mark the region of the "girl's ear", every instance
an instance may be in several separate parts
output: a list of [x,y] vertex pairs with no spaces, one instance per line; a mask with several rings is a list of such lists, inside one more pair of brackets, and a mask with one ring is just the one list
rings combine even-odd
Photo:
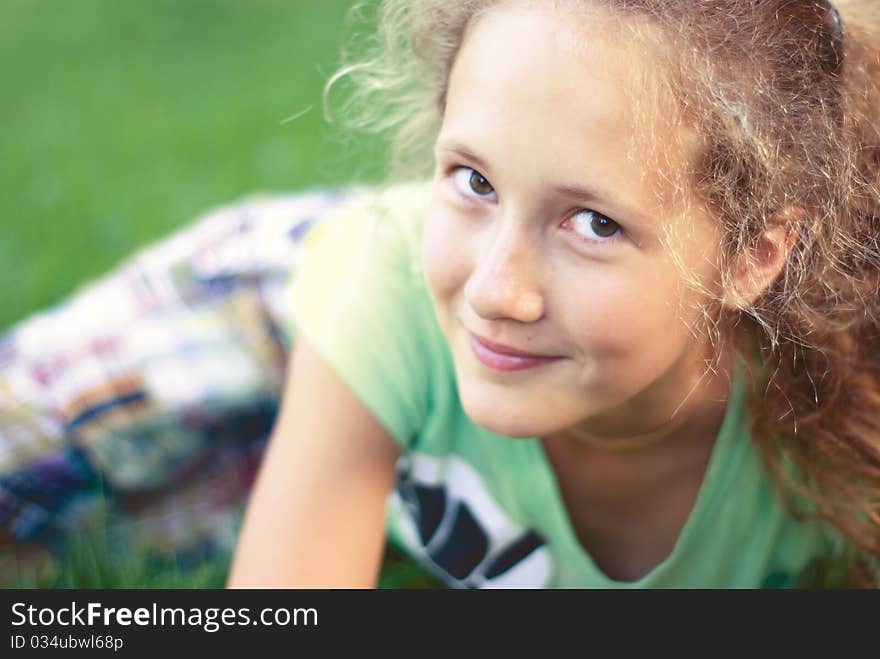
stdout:
[[735,264],[734,277],[734,290],[725,292],[723,303],[728,308],[741,309],[750,305],[771,285],[781,272],[787,261],[795,242],[796,232],[795,228],[804,214],[802,207],[791,207],[777,214],[779,223],[763,233],[754,249],[742,254]]

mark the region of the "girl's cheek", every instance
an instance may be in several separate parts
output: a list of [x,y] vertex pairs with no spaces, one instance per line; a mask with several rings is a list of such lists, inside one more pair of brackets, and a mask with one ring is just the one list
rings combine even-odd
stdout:
[[424,239],[422,247],[422,254],[426,277],[435,296],[440,300],[448,300],[463,286],[469,275],[467,238],[456,231],[456,220],[441,209],[432,208],[425,221]]
[[670,307],[662,301],[666,294],[662,280],[647,280],[624,272],[606,273],[595,270],[588,274],[572,274],[568,278],[569,284],[562,288],[555,300],[557,309],[565,309],[556,316],[563,316],[565,325],[574,341],[607,359],[627,359],[635,353],[643,352],[659,341],[669,340],[677,329]]

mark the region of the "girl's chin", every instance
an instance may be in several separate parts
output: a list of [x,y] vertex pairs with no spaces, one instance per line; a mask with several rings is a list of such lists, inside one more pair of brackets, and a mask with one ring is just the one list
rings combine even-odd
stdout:
[[469,395],[467,390],[459,392],[464,410],[473,423],[491,432],[512,438],[530,438],[542,436],[556,430],[546,423],[542,423],[540,417],[540,410],[528,405],[517,404],[513,401],[503,401],[495,397]]
[[470,414],[468,415],[475,424],[486,430],[495,434],[514,439],[525,439],[530,438],[539,437],[543,434],[539,432],[530,432],[527,427],[502,422],[498,423],[499,419],[490,419],[484,420],[477,418]]

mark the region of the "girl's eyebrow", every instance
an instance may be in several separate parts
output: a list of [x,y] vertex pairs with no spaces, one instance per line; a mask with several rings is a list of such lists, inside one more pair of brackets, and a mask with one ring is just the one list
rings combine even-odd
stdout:
[[446,139],[437,143],[437,149],[440,151],[447,151],[455,154],[466,160],[473,162],[483,171],[480,172],[488,174],[489,168],[485,161],[462,143],[455,140]]
[[[570,184],[568,185],[556,185],[551,188],[556,193],[582,202],[597,203],[624,211],[629,218],[629,224],[634,224],[642,230],[647,230],[651,224],[645,216],[624,204],[607,198],[593,188],[581,185]],[[473,163],[486,175],[490,178],[490,169],[484,160],[461,142],[453,139],[445,139],[437,143],[437,150],[453,153],[468,161]]]
[[[470,149],[460,142],[452,140],[446,140],[438,144],[438,149],[454,153],[460,156],[464,159],[472,162],[482,170],[480,173],[489,174],[489,168],[485,161]],[[588,201],[610,202],[598,192],[593,189],[587,187],[575,185],[556,185],[551,189],[555,192],[570,197],[577,198]]]

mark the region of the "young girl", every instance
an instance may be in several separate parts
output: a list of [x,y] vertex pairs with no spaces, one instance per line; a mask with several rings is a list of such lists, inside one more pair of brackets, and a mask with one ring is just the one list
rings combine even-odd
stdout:
[[370,107],[378,90],[398,104],[375,118],[380,127],[397,126],[400,166],[433,167],[433,177],[372,192],[359,189],[296,235],[305,241],[275,315],[291,353],[281,404],[249,503],[229,580],[229,586],[375,586],[386,536],[452,587],[721,587],[877,585],[880,578],[880,364],[877,360],[880,271],[880,21],[873,3],[814,0],[607,0],[450,2],[446,0],[385,0],[381,14],[382,49],[375,58],[345,69]]

